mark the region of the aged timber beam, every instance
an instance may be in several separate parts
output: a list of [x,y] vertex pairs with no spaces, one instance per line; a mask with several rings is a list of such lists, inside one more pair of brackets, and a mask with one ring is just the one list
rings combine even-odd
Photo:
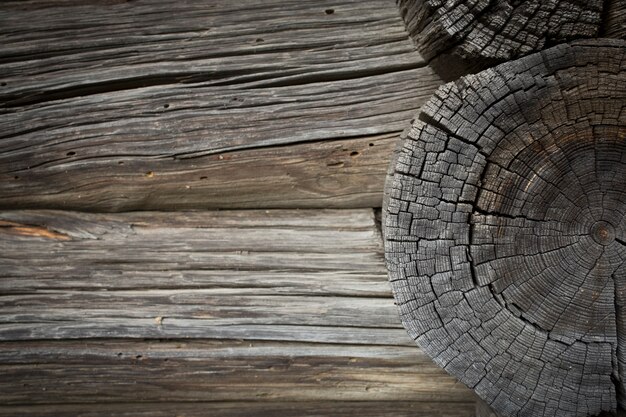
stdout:
[[171,212],[89,213],[44,210],[0,212],[0,416],[171,416],[254,416],[385,415],[393,404],[393,416],[472,417],[473,393],[433,364],[421,350],[415,348],[399,322],[387,280],[378,225],[372,209],[349,210],[264,210]]
[[624,306],[626,302],[626,41],[601,39],[563,44],[487,70],[441,87],[422,109],[399,149],[384,211],[386,258],[395,299],[408,332],[440,366],[469,386],[501,416],[585,416],[625,408],[626,335]]

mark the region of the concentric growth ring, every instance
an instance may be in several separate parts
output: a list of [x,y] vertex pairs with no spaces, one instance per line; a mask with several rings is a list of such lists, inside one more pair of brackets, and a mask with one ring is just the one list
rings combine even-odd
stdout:
[[392,286],[405,328],[436,362],[475,391],[496,410],[506,416],[585,416],[625,406],[623,383],[626,379],[626,336],[624,307],[626,297],[626,41],[594,40],[561,45],[444,85],[423,108],[396,156],[394,173],[387,185],[385,215],[386,258]]

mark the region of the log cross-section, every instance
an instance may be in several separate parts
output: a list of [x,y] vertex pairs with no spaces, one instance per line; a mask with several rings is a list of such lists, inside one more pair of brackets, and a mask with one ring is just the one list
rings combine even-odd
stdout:
[[625,20],[621,15],[621,1],[588,0],[584,1],[560,0],[479,0],[457,1],[425,0],[396,0],[408,30],[421,52],[446,79],[451,80],[469,72],[474,72],[572,39],[594,37],[605,34],[612,37],[620,37],[621,31],[617,28]]
[[438,364],[465,383],[502,416],[588,416],[625,407],[626,355],[626,152],[626,42],[615,40],[591,40],[565,44],[465,77],[441,87],[420,112],[396,156],[393,174],[388,184],[384,223],[387,265],[394,294],[404,324],[410,334]]

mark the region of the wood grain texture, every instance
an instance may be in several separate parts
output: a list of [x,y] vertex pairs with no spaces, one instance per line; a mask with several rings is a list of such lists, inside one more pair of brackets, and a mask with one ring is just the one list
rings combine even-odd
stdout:
[[625,407],[624,384],[626,380],[624,298],[626,248],[626,41],[603,39],[564,44],[461,79],[441,87],[423,109],[407,135],[396,162],[385,211],[385,249],[393,291],[407,331],[437,363],[469,386],[502,416],[588,416]]
[[425,0],[396,0],[412,37],[423,55],[444,79],[451,81],[463,75],[476,72],[489,67],[578,38],[592,38],[600,36],[623,38],[625,21],[623,0],[589,0],[585,1],[565,0],[528,0],[524,1],[502,0],[491,1],[485,0],[455,1]]
[[[380,232],[372,209],[353,210],[262,210],[201,212],[97,214],[45,210],[0,212],[0,375],[0,415],[113,415],[123,408],[128,415],[170,415],[177,412],[199,413],[201,409],[214,415],[268,415],[284,411],[286,415],[349,415],[367,408],[372,415],[385,415],[383,404],[400,401],[399,415],[411,412],[426,415],[469,416],[473,413],[472,392],[437,367],[421,350],[415,348],[400,325],[386,279]],[[337,401],[335,413],[329,411]]]
[[[0,262],[2,295],[0,337],[6,340],[120,337],[177,337],[278,339],[345,343],[361,334],[363,343],[406,344],[385,280],[379,236],[372,209],[351,211],[249,211],[233,212],[89,214],[49,211],[10,211],[0,213]],[[374,327],[382,330],[379,335],[367,332]]]
[[246,341],[192,341],[186,340],[152,341],[100,340],[101,341],[0,343],[2,377],[0,399],[3,405],[23,405],[77,403],[93,403],[216,402],[259,401],[285,402],[302,401],[316,402],[333,401],[404,401],[418,404],[425,401],[426,408],[432,408],[432,402],[439,401],[457,402],[456,412],[466,412],[473,395],[467,388],[442,372],[428,357],[413,347],[333,345]]
[[400,417],[475,417],[470,404],[443,402],[412,402],[400,401],[386,402],[364,401],[325,401],[321,402],[299,401],[295,402],[197,402],[192,404],[186,403],[138,403],[109,405],[99,404],[95,408],[93,404],[81,405],[68,405],[20,406],[0,407],[0,416],[21,417],[29,417],[33,415],[44,417],[65,417],[69,415],[79,417],[173,417],[179,416],[192,417],[204,417],[208,416],[223,417],[273,417],[277,416],[292,417],[317,417],[357,415],[367,417],[376,417],[388,415]]
[[0,208],[48,208],[96,211],[165,210],[224,208],[360,207],[380,206],[384,175],[393,137],[441,81],[415,50],[391,0],[299,2],[291,0],[179,2],[173,16],[170,2],[143,0],[130,2],[4,2],[0,22],[0,185]]

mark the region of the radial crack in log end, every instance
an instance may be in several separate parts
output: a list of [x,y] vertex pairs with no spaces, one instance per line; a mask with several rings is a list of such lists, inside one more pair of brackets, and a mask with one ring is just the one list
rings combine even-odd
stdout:
[[383,222],[387,265],[394,294],[406,330],[438,364],[476,391],[495,411],[505,416],[585,416],[625,408],[624,389],[626,370],[623,349],[626,338],[623,328],[626,252],[623,242],[626,224],[626,41],[604,39],[579,41],[554,47],[461,79],[441,87],[423,107],[399,148],[387,183]]
[[579,2],[560,0],[528,0],[524,1],[498,0],[441,1],[437,0],[396,0],[409,33],[422,54],[445,79],[452,80],[462,75],[473,72],[544,49],[550,46],[578,38],[592,38],[602,34],[613,37],[620,37],[626,17],[620,0],[610,4],[601,0]]

